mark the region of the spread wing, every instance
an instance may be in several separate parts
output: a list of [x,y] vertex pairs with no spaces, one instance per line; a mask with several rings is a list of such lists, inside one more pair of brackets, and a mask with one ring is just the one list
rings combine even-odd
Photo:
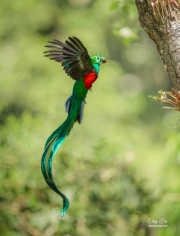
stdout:
[[87,50],[79,39],[75,37],[69,37],[69,40],[67,40],[63,43],[55,39],[53,41],[49,41],[50,45],[44,46],[50,48],[50,50],[44,52],[46,57],[49,57],[49,59],[54,60],[61,63],[65,71],[72,79],[76,80],[80,80],[87,73],[94,69],[93,68],[90,57]]

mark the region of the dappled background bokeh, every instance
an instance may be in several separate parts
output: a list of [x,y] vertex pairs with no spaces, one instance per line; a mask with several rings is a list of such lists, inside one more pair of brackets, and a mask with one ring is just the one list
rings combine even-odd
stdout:
[[[139,26],[137,10],[133,1],[121,0],[119,4],[112,1],[96,0],[45,0],[20,0],[12,1],[0,0],[0,180],[1,184],[0,193],[0,236],[31,236],[103,236],[160,235],[167,236],[180,234],[180,149],[179,144],[180,138],[178,121],[180,117],[180,113],[170,110],[163,110],[160,105],[147,95],[157,95],[158,89],[170,90],[170,84],[165,74],[155,45],[146,33]],[[46,184],[40,171],[40,163],[44,145],[47,138],[63,121],[67,115],[64,111],[64,103],[71,93],[74,81],[67,76],[62,69],[61,65],[43,57],[44,46],[48,40],[57,39],[64,41],[70,36],[75,36],[81,39],[91,55],[101,54],[107,59],[107,63],[101,66],[99,77],[87,97],[83,123],[75,125],[70,135],[60,149],[54,159],[53,168],[54,177],[58,187],[70,199],[70,207],[65,217],[61,218],[62,201]],[[168,222],[168,228],[149,228],[147,221],[151,216],[158,221],[164,216]]]

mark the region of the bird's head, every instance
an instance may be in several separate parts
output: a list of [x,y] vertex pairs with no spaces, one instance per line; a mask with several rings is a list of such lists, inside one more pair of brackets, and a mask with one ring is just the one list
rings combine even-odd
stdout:
[[101,65],[101,63],[106,63],[106,59],[100,55],[95,56],[91,57],[91,61],[93,65],[96,64]]
[[98,74],[100,66],[102,63],[106,63],[106,59],[100,55],[95,56],[91,57],[91,62],[93,67],[97,74]]

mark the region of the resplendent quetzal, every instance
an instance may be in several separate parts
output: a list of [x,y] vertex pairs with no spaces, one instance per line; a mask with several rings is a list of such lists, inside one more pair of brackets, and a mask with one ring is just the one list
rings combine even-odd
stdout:
[[45,56],[52,60],[54,60],[61,63],[65,71],[75,82],[73,89],[72,94],[67,100],[65,104],[66,111],[68,115],[66,119],[50,136],[47,140],[45,146],[44,151],[41,162],[41,168],[44,178],[46,182],[52,190],[62,197],[63,201],[63,205],[62,216],[64,216],[69,206],[69,202],[67,198],[57,187],[53,179],[52,170],[52,160],[58,149],[64,141],[69,134],[73,126],[76,121],[80,124],[82,122],[85,100],[87,93],[91,88],[98,76],[99,70],[101,64],[106,62],[105,58],[100,55],[90,57],[87,50],[79,39],[75,37],[68,37],[70,38],[63,43],[57,40],[49,41],[49,43],[46,47],[51,49],[45,52]]

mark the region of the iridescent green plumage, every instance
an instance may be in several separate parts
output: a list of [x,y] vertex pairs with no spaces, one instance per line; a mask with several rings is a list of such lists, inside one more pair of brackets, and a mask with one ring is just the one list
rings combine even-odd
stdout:
[[104,58],[100,55],[90,58],[86,49],[78,38],[74,37],[69,37],[69,40],[65,44],[57,40],[50,41],[51,45],[45,46],[51,49],[45,52],[45,56],[49,57],[51,59],[61,63],[66,73],[72,78],[76,81],[73,88],[73,93],[67,100],[65,104],[66,110],[68,113],[67,119],[53,132],[47,140],[45,145],[45,149],[42,158],[41,164],[41,168],[44,178],[46,182],[52,190],[62,197],[63,201],[63,206],[62,215],[63,217],[69,206],[69,202],[67,198],[63,193],[59,191],[54,181],[52,173],[52,160],[58,149],[64,141],[69,134],[75,122],[78,121],[79,125],[82,122],[85,99],[88,91],[91,87],[93,82],[97,79],[100,65],[106,62]]

